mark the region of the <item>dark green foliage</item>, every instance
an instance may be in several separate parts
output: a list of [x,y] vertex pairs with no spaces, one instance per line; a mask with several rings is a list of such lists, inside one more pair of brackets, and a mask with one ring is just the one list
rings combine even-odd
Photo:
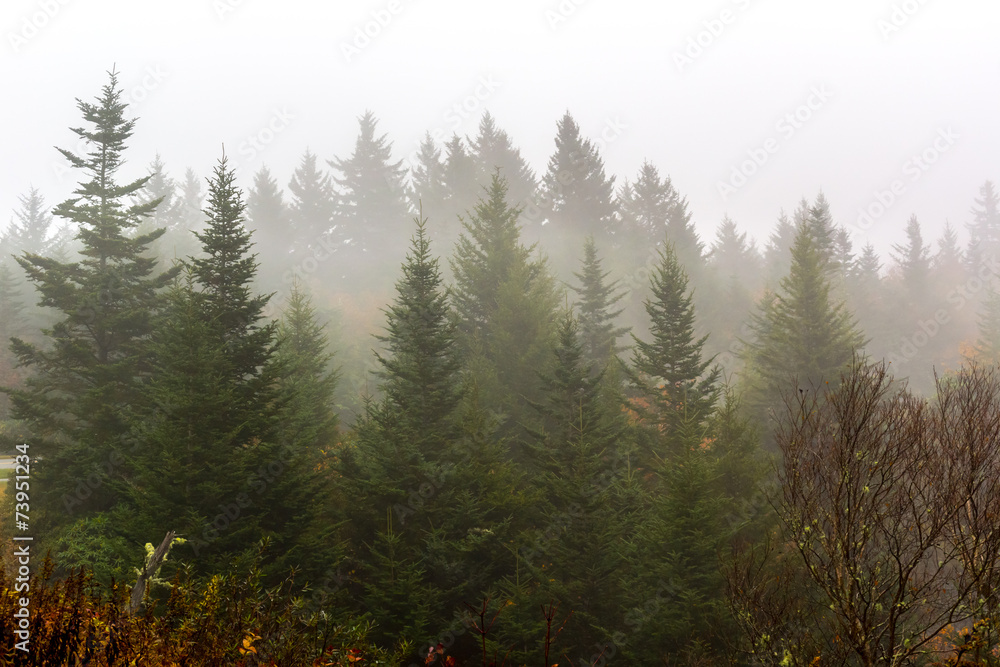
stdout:
[[643,395],[651,400],[657,423],[668,433],[680,428],[682,424],[698,424],[708,417],[718,395],[717,383],[720,373],[719,367],[712,367],[713,359],[703,359],[702,350],[708,336],[697,338],[695,334],[695,317],[686,274],[680,265],[672,246],[668,242],[660,252],[660,262],[651,275],[651,295],[644,303],[650,324],[650,341],[644,341],[633,335],[635,346],[632,360],[633,380]]
[[624,507],[615,502],[622,479],[631,466],[631,449],[624,437],[625,423],[617,402],[607,402],[602,395],[601,376],[585,361],[577,324],[570,312],[560,319],[551,372],[542,375],[543,400],[535,405],[539,419],[527,446],[531,485],[539,491],[535,529],[527,531],[531,546],[522,552],[524,566],[538,582],[537,589],[526,599],[517,600],[522,622],[532,618],[540,622],[534,609],[543,601],[554,601],[575,614],[563,634],[565,644],[581,650],[608,638],[601,627],[619,619],[619,574],[624,563],[620,550],[607,547],[618,542],[626,533],[628,523],[623,514]]
[[[26,420],[33,431],[33,451],[45,461],[33,469],[34,478],[47,490],[32,506],[34,526],[52,540],[70,519],[66,510],[77,511],[76,517],[111,508],[117,502],[110,483],[99,484],[86,495],[76,492],[83,479],[120,455],[121,439],[128,429],[126,414],[136,406],[141,378],[148,374],[151,360],[145,344],[160,302],[159,290],[173,279],[177,270],[156,274],[156,260],[145,256],[148,246],[163,234],[162,229],[139,235],[130,233],[156,209],[156,202],[129,203],[146,186],[149,176],[120,185],[114,178],[124,162],[125,145],[132,133],[135,121],[127,119],[115,72],[94,103],[77,101],[87,127],[74,128],[74,133],[87,143],[90,152],[82,156],[59,149],[82,178],[74,197],[55,207],[54,214],[78,226],[82,257],[77,262],[63,262],[27,252],[17,259],[40,294],[39,305],[56,310],[59,320],[45,332],[48,345],[38,346],[16,339],[13,348],[20,363],[32,373],[22,388],[12,393],[15,417]],[[124,470],[111,464],[111,477],[120,479]]]
[[484,403],[494,410],[502,410],[515,424],[523,420],[527,399],[536,399],[538,390],[537,371],[544,366],[551,334],[557,297],[544,260],[531,258],[535,248],[522,246],[517,222],[519,210],[508,203],[506,181],[498,174],[494,174],[493,182],[469,218],[463,222],[464,231],[459,240],[452,263],[455,282],[453,302],[458,322],[459,346],[466,358],[474,381],[480,388]]
[[598,254],[597,246],[592,236],[587,236],[584,246],[584,256],[581,263],[581,271],[574,274],[578,281],[578,285],[570,288],[580,296],[578,304],[580,335],[585,364],[598,368],[606,366],[612,357],[624,349],[617,344],[617,339],[628,333],[629,327],[615,327],[615,319],[623,312],[623,308],[615,308],[616,304],[622,300],[624,293],[619,290],[619,283],[615,281],[610,283],[605,282],[611,272],[602,270],[602,261]]

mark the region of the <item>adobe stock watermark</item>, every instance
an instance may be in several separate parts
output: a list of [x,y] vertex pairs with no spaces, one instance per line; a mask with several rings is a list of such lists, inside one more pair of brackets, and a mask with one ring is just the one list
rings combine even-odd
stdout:
[[[692,65],[723,35],[728,26],[736,22],[739,12],[727,7],[719,11],[717,15],[702,21],[702,29],[693,35],[689,36],[685,46],[680,50],[675,50],[672,55],[675,64],[679,72],[683,73],[685,67]],[[739,11],[745,11],[750,8],[751,0],[732,0],[732,4],[736,5]]]
[[873,200],[867,205],[859,209],[855,226],[865,232],[892,207],[907,191],[908,183],[915,183],[946,153],[951,150],[960,136],[949,126],[944,128],[939,128],[935,137],[929,146],[905,160],[901,168],[902,178],[893,179],[884,189],[877,189],[873,194]]
[[8,41],[14,53],[19,53],[21,49],[42,32],[57,16],[63,7],[69,4],[70,0],[39,0],[36,4],[37,9],[21,17],[17,28],[8,32]]
[[233,164],[233,169],[239,174],[242,168],[251,163],[285,130],[289,127],[295,116],[283,107],[273,111],[271,115],[258,130],[246,136],[239,144],[237,150],[238,155]]
[[877,21],[876,26],[880,32],[884,40],[888,41],[891,35],[899,31],[909,23],[922,7],[927,4],[928,0],[903,0],[903,2],[893,4],[888,17],[881,18]]
[[889,362],[897,367],[903,366],[916,357],[920,349],[926,346],[951,320],[952,315],[974,300],[975,295],[991,284],[993,278],[1000,276],[1000,264],[995,256],[986,257],[973,275],[950,291],[945,297],[950,309],[940,308],[928,319],[918,319],[916,329],[911,335],[901,337],[899,346],[887,358]]
[[823,108],[834,95],[824,83],[811,87],[809,94],[803,103],[781,116],[774,125],[779,137],[770,136],[755,147],[747,150],[747,158],[733,167],[727,180],[717,182],[717,190],[724,203],[733,194],[746,185],[751,177],[767,164],[773,155],[780,150],[784,142],[788,141],[813,118],[814,114]]
[[233,13],[238,9],[245,4],[246,0],[213,0],[212,5],[214,11],[217,17],[220,21],[226,19],[228,15]]
[[563,24],[570,20],[570,19],[582,5],[586,4],[587,0],[561,0],[557,4],[552,6],[545,10],[544,16],[549,26],[550,30],[555,31]]
[[341,41],[339,47],[345,61],[349,64],[374,42],[404,9],[402,0],[389,0],[384,7],[370,11],[370,17],[364,23],[355,26],[352,36],[349,40]]

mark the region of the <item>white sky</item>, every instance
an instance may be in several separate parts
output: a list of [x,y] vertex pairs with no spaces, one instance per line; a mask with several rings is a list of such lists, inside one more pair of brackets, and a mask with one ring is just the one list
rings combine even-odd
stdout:
[[[483,77],[495,83],[474,105],[490,109],[540,174],[553,150],[556,121],[569,108],[587,135],[597,139],[611,124],[623,129],[603,150],[609,172],[631,180],[647,157],[688,197],[702,239],[708,241],[725,213],[759,239],[765,238],[782,207],[791,213],[801,197],[825,191],[837,222],[849,225],[857,245],[871,240],[883,254],[914,212],[933,239],[947,218],[963,232],[978,187],[987,179],[1000,180],[1000,39],[1000,3],[995,0],[504,0],[388,0],[323,2],[302,0],[3,0],[0,10],[0,75],[7,97],[1,106],[0,225],[7,223],[19,195],[35,184],[51,206],[69,196],[74,184],[54,146],[74,147],[68,127],[81,124],[74,98],[93,99],[114,64],[140,118],[127,158],[137,176],[159,151],[175,179],[189,166],[205,177],[225,146],[249,176],[265,162],[284,186],[306,146],[325,160],[350,153],[357,131],[356,117],[370,107],[402,159],[429,128],[474,135],[480,110],[463,119],[451,108],[474,94]],[[745,159],[770,147],[766,162],[725,200],[717,188]],[[866,230],[856,227],[859,208],[869,206],[897,180],[898,197]],[[342,50],[376,13],[390,18],[368,45],[348,59]],[[797,127],[777,123],[809,100],[814,89],[829,92]],[[679,67],[677,58],[698,36],[706,47]],[[922,170],[907,160],[926,151],[937,160]],[[292,115],[284,129],[268,136],[277,114]],[[258,153],[246,141],[255,134],[271,140]]]

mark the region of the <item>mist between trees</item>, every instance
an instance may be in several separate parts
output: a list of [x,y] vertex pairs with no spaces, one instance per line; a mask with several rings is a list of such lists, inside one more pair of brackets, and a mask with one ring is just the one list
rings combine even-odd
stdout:
[[[539,175],[488,111],[473,136],[427,136],[404,166],[371,111],[362,115],[353,153],[333,157],[306,151],[284,188],[265,166],[241,185],[238,158],[222,152],[211,174],[174,179],[158,156],[141,179],[120,180],[135,124],[115,73],[93,101],[78,103],[77,149],[60,151],[76,193],[52,208],[45,201],[60,194],[27,191],[0,241],[1,382],[0,446],[31,443],[33,549],[53,556],[35,587],[57,592],[38,603],[36,636],[40,665],[85,655],[94,664],[117,664],[144,650],[150,664],[533,664],[543,656],[549,664],[996,664],[1000,413],[1000,297],[996,294],[1000,196],[988,181],[971,204],[967,245],[950,224],[932,245],[914,215],[885,259],[869,245],[857,250],[822,192],[780,214],[762,246],[726,217],[711,240],[700,239],[683,193],[651,162],[621,181],[605,171],[600,148],[631,129],[616,117],[591,141],[568,112],[558,121],[552,157]],[[143,559],[153,546],[169,530],[179,535],[162,564]],[[123,592],[145,581],[142,609],[123,612]],[[265,122],[269,144],[294,117],[283,112]]]

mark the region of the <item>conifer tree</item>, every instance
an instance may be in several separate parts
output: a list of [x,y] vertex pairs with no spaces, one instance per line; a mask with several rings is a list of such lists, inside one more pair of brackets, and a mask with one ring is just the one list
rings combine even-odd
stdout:
[[708,335],[696,339],[694,310],[686,273],[681,267],[672,245],[666,242],[660,253],[660,262],[651,275],[651,293],[644,303],[650,323],[650,341],[644,341],[633,335],[635,346],[632,361],[632,377],[641,392],[653,401],[655,418],[665,433],[680,432],[683,423],[696,425],[707,419],[718,396],[717,382],[721,371],[718,367],[712,367],[713,359],[703,359],[703,348]]
[[260,270],[268,279],[266,284],[275,285],[296,277],[290,266],[289,254],[293,247],[289,219],[289,211],[278,183],[266,166],[262,166],[254,176],[252,186],[248,191],[246,205],[246,226],[253,234],[257,251],[260,256]]
[[174,278],[176,270],[156,274],[156,260],[144,256],[147,247],[163,234],[163,229],[136,236],[129,233],[155,210],[155,203],[128,203],[149,181],[149,176],[121,184],[116,180],[135,121],[128,118],[115,71],[109,74],[109,81],[94,102],[78,101],[77,105],[87,126],[73,129],[90,149],[82,156],[67,150],[59,150],[83,179],[72,197],[53,209],[55,215],[77,225],[82,257],[78,262],[63,262],[28,253],[17,259],[41,295],[39,305],[55,309],[61,319],[44,332],[50,343],[42,348],[16,338],[12,346],[20,363],[32,372],[24,387],[12,393],[15,417],[26,420],[33,432],[31,452],[43,461],[31,471],[47,492],[32,505],[34,526],[51,540],[59,538],[57,531],[73,519],[109,509],[117,501],[113,488],[125,471],[121,466],[112,466],[111,478],[88,495],[76,493],[80,480],[119,456],[129,411],[136,406],[139,383],[149,370],[149,353],[144,344],[160,302],[159,290]]
[[53,216],[47,209],[43,197],[37,188],[31,187],[27,194],[19,196],[20,209],[16,211],[0,241],[0,260],[5,261],[12,255],[19,255],[26,252],[40,255],[47,254],[50,244],[47,238],[53,223]]
[[327,162],[335,171],[334,180],[338,188],[337,216],[344,228],[344,234],[351,239],[352,253],[357,261],[366,253],[378,247],[381,254],[397,252],[402,258],[405,223],[409,217],[409,209],[406,199],[406,174],[401,161],[392,162],[392,145],[386,135],[376,136],[377,119],[370,110],[358,119],[360,128],[353,152],[349,158],[337,158]]
[[459,376],[460,364],[455,344],[455,330],[437,262],[431,255],[424,220],[418,218],[417,231],[397,286],[396,300],[386,311],[387,319],[385,333],[377,337],[385,349],[375,355],[381,369],[383,399],[369,403],[364,416],[357,426],[358,443],[355,457],[361,494],[369,500],[356,516],[361,523],[369,527],[380,524],[379,513],[392,506],[397,513],[397,521],[406,522],[408,496],[423,484],[439,477],[441,460],[458,431],[453,415],[461,399]]
[[791,265],[791,249],[794,243],[796,232],[796,226],[788,216],[782,211],[773,231],[769,237],[764,253],[764,260],[766,268],[766,283],[770,286],[776,288],[783,277],[787,275]]
[[600,369],[606,366],[615,355],[624,349],[617,344],[618,339],[628,333],[629,327],[615,327],[615,319],[623,312],[623,308],[615,308],[617,303],[624,297],[624,293],[619,290],[619,281],[607,283],[607,279],[611,272],[602,270],[602,261],[598,254],[597,246],[592,236],[587,236],[584,245],[584,256],[582,260],[580,272],[574,273],[579,285],[570,288],[578,294],[579,325],[583,360],[586,365]]
[[602,395],[602,373],[586,362],[576,321],[571,312],[560,317],[551,370],[542,375],[542,401],[533,404],[540,420],[530,432],[527,448],[533,486],[542,491],[535,512],[537,527],[527,533],[528,545],[534,533],[556,532],[525,554],[524,565],[540,584],[534,594],[516,601],[522,625],[541,624],[537,614],[538,603],[558,602],[561,608],[574,614],[564,630],[559,644],[581,652],[609,638],[603,628],[620,623],[620,574],[624,561],[619,550],[607,547],[628,537],[629,509],[615,502],[623,479],[631,466],[631,449],[625,437],[625,425],[618,404],[607,402]]
[[287,301],[283,316],[277,330],[278,345],[276,355],[280,369],[279,392],[282,408],[279,426],[279,438],[306,452],[319,465],[322,461],[324,452],[329,452],[338,441],[339,419],[335,410],[335,395],[339,373],[332,366],[333,354],[329,348],[329,342],[323,326],[317,321],[317,313],[308,296],[298,283],[294,283]]
[[563,234],[572,233],[582,238],[589,234],[606,241],[614,235],[612,227],[616,211],[614,196],[614,177],[606,177],[603,161],[595,145],[581,136],[579,126],[567,111],[557,125],[556,150],[550,158],[547,171],[542,180],[546,215],[552,228]]
[[656,167],[647,161],[643,163],[640,173],[634,183],[625,182],[618,195],[618,203],[621,213],[623,231],[632,239],[632,251],[640,263],[645,264],[651,248],[656,248],[666,240],[673,246],[682,266],[689,276],[696,276],[701,271],[703,262],[703,246],[692,223],[686,199],[677,192],[668,176],[661,178]]
[[971,237],[966,255],[970,271],[976,272],[989,257],[1000,255],[1000,195],[991,181],[986,181],[979,190],[979,197],[974,200],[974,205],[971,210],[972,216],[972,222],[967,226]]
[[409,205],[412,210],[419,210],[436,221],[435,237],[445,236],[443,225],[451,221],[444,218],[446,212],[445,205],[447,194],[445,177],[446,167],[442,159],[441,149],[437,147],[430,133],[427,132],[420,144],[416,156],[418,161],[410,168],[408,193]]
[[[166,262],[187,256],[194,244],[181,229],[181,202],[176,196],[177,187],[175,181],[167,175],[165,165],[158,153],[148,167],[150,178],[146,185],[137,195],[136,199],[141,202],[156,204],[153,214],[144,219],[134,233],[143,234],[162,227],[165,231],[164,235],[150,246],[147,252],[150,257],[161,258]],[[182,243],[184,247],[178,248]]]
[[924,244],[919,223],[915,215],[911,215],[907,223],[905,232],[906,238],[906,244],[893,244],[894,253],[893,258],[900,269],[903,289],[908,299],[911,311],[916,311],[918,305],[926,301],[927,293],[931,272],[930,248]]
[[466,208],[471,208],[475,203],[483,188],[489,188],[496,169],[508,184],[508,200],[523,211],[527,202],[534,194],[537,187],[537,178],[506,131],[498,127],[491,113],[486,110],[480,120],[477,136],[470,143],[470,156],[476,165],[476,179],[478,186],[470,192],[472,200],[467,207],[459,211],[464,214]]
[[464,231],[457,244],[452,264],[455,281],[453,301],[458,322],[459,344],[482,393],[484,403],[504,413],[516,423],[525,415],[525,398],[534,399],[537,395],[537,371],[543,365],[552,333],[552,323],[557,301],[554,287],[544,260],[531,258],[535,248],[522,246],[517,222],[520,209],[509,204],[505,179],[496,172],[491,186],[468,219],[463,222]]
[[[306,150],[288,185],[291,195],[289,203],[288,218],[293,252],[291,258],[293,262],[301,262],[318,243],[321,237],[329,233],[334,224],[335,216],[335,204],[333,187],[330,176],[318,168],[316,155]],[[346,229],[342,232],[338,227],[338,241],[343,240],[343,234],[351,234]]]
[[816,245],[814,229],[800,224],[792,251],[792,266],[773,299],[762,303],[760,309],[751,322],[755,340],[747,342],[746,355],[752,366],[752,406],[760,410],[780,400],[781,392],[789,387],[794,378],[798,378],[800,386],[836,380],[840,372],[867,342],[844,303],[834,300],[826,263]]
[[1000,295],[995,287],[991,286],[986,292],[978,323],[978,339],[976,347],[976,354],[990,364],[1000,363]]

